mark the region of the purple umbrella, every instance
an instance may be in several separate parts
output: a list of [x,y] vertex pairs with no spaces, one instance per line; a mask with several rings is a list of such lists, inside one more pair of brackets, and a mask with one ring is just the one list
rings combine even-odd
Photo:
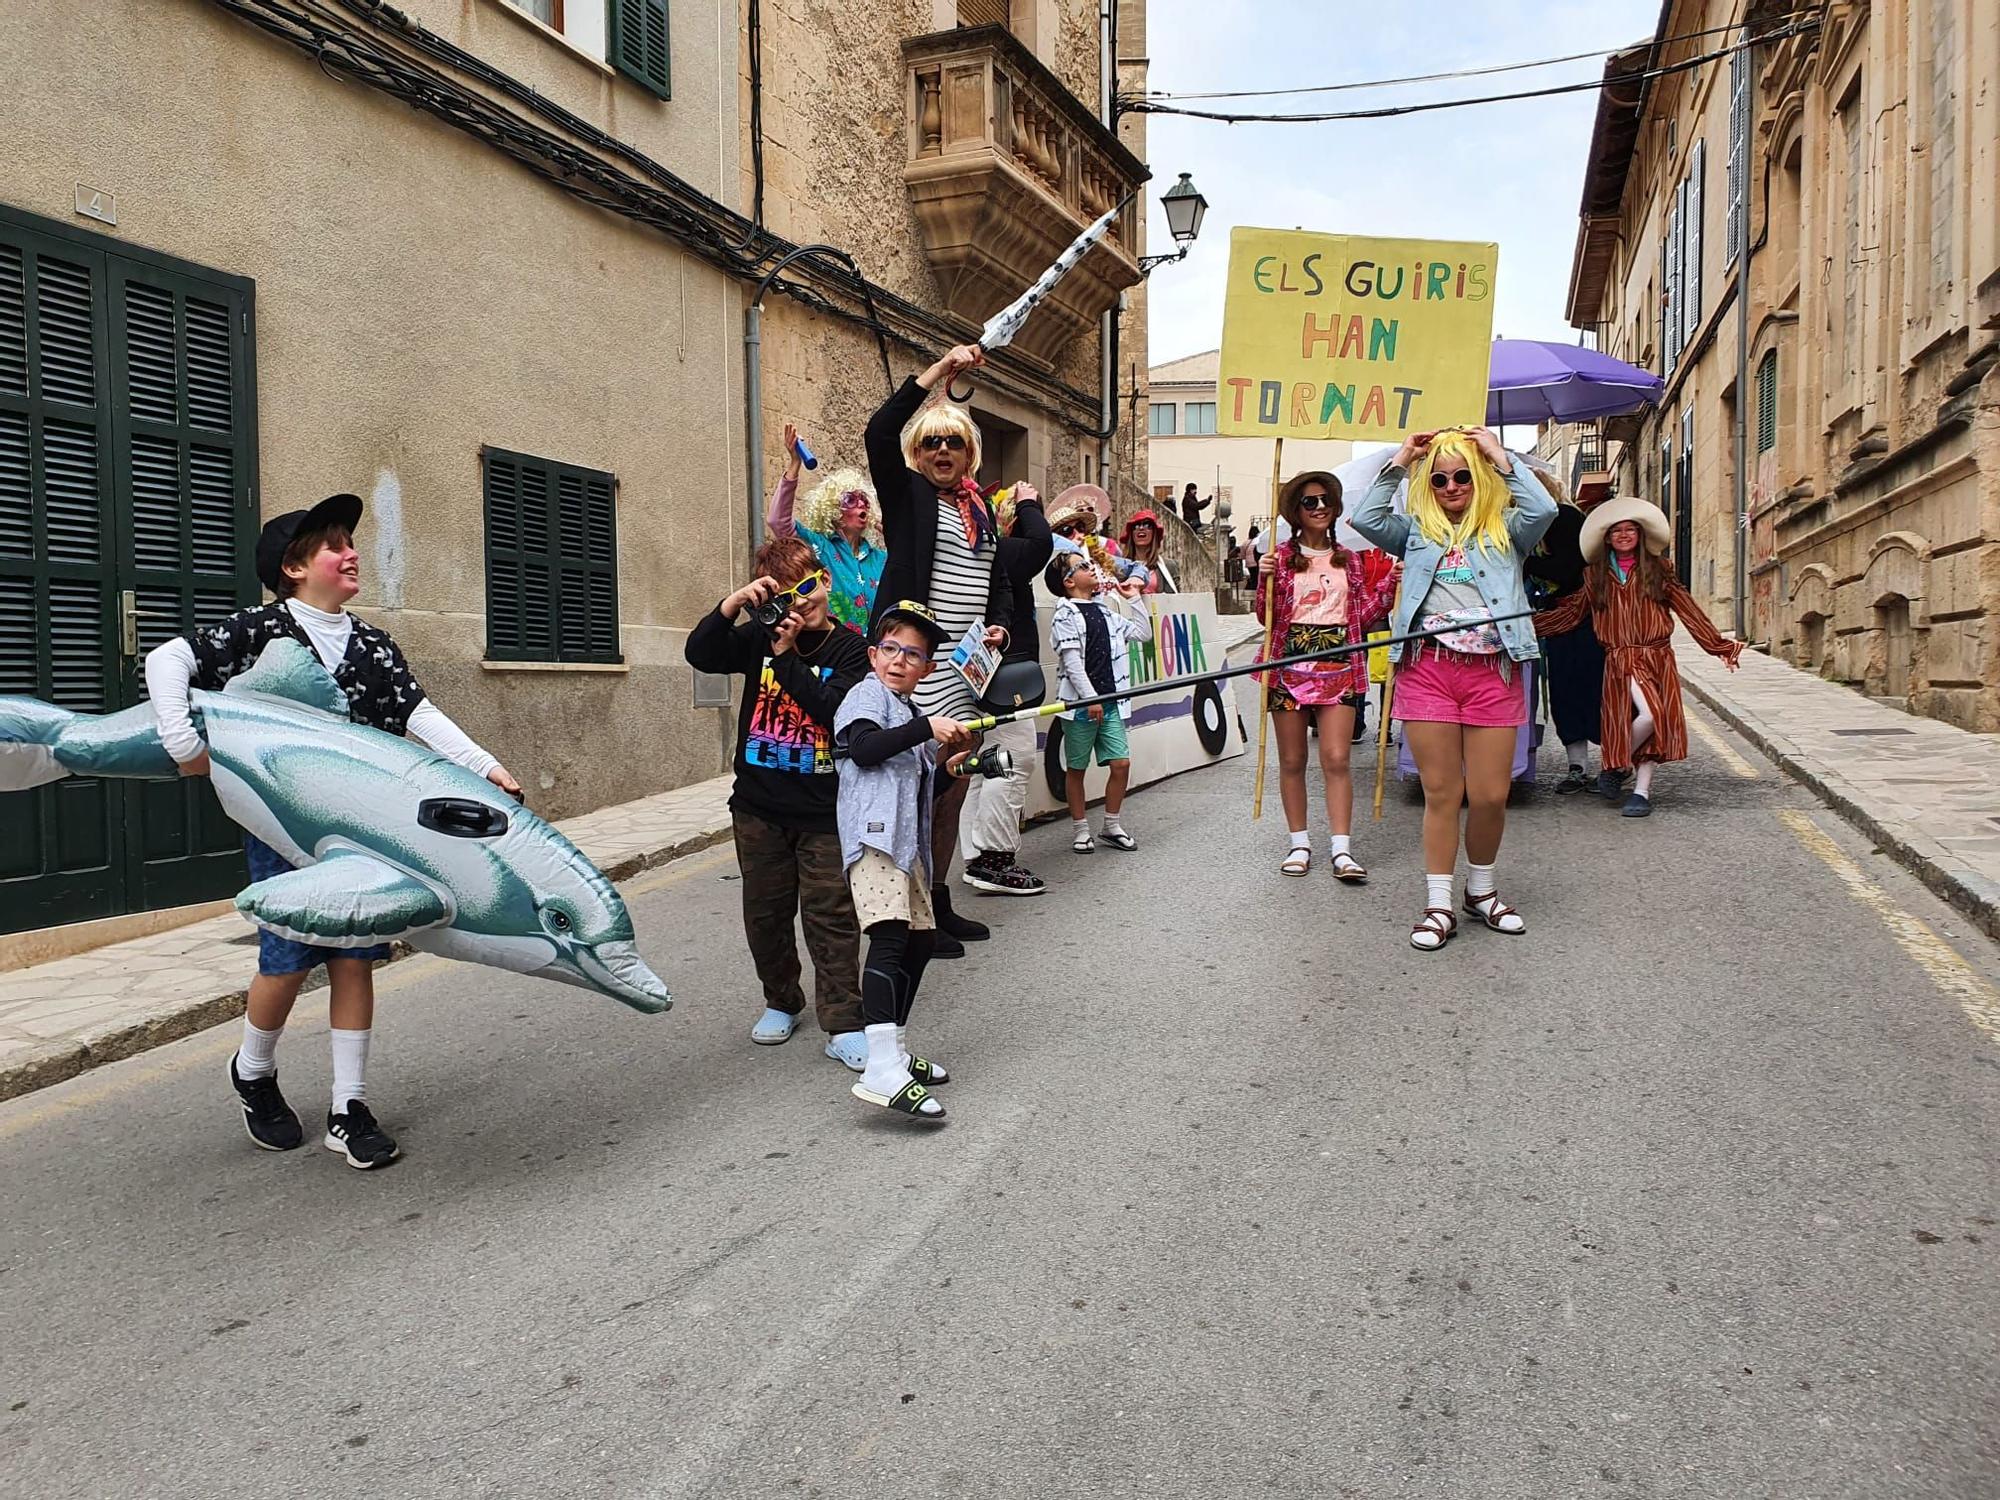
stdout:
[[1500,338],[1491,345],[1487,425],[1532,424],[1546,420],[1578,422],[1628,413],[1658,402],[1664,390],[1663,378],[1596,350],[1568,344]]

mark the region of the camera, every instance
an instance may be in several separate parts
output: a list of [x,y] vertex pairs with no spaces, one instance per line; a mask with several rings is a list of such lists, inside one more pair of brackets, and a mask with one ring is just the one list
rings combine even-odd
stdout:
[[1015,768],[1014,758],[1010,750],[997,747],[975,752],[962,763],[956,774],[969,778],[975,775],[988,779],[1001,779],[1011,775]]
[[768,629],[778,627],[792,610],[792,595],[781,594],[751,608],[750,614],[754,621]]

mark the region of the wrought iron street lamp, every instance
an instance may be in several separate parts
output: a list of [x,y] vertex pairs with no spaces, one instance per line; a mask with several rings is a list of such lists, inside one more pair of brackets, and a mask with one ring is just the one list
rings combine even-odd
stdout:
[[1169,230],[1178,247],[1175,252],[1143,257],[1138,262],[1141,273],[1148,273],[1157,266],[1180,261],[1186,257],[1199,233],[1208,205],[1206,200],[1192,182],[1190,173],[1181,173],[1176,184],[1162,196],[1161,203],[1166,214]]

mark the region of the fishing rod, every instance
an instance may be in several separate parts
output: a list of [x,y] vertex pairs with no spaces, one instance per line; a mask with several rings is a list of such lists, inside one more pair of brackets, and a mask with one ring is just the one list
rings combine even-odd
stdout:
[[[1054,701],[1016,711],[960,721],[965,728],[977,734],[1002,725],[1123,701],[1128,698],[1171,692],[1206,683],[1224,681],[1252,673],[1275,670],[1362,653],[1375,649],[1434,640],[1468,628],[1462,623],[1425,631],[1386,637],[1165,680],[1117,692],[1068,701]],[[1535,612],[1528,610],[1490,617],[1493,624],[1532,617]]]

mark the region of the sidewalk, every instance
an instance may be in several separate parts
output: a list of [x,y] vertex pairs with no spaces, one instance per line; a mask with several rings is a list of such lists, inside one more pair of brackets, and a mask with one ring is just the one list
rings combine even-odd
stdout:
[[[256,955],[255,929],[234,913],[46,964],[0,973],[0,1100],[50,1085],[87,1070],[178,1039],[241,1014]],[[729,839],[731,777],[727,775],[556,824],[610,878],[617,881]],[[412,950],[397,945],[398,959]]]
[[2000,939],[2000,740],[1899,711],[1753,651],[1746,651],[1735,675],[1677,635],[1678,668],[1689,691],[1989,934]]

